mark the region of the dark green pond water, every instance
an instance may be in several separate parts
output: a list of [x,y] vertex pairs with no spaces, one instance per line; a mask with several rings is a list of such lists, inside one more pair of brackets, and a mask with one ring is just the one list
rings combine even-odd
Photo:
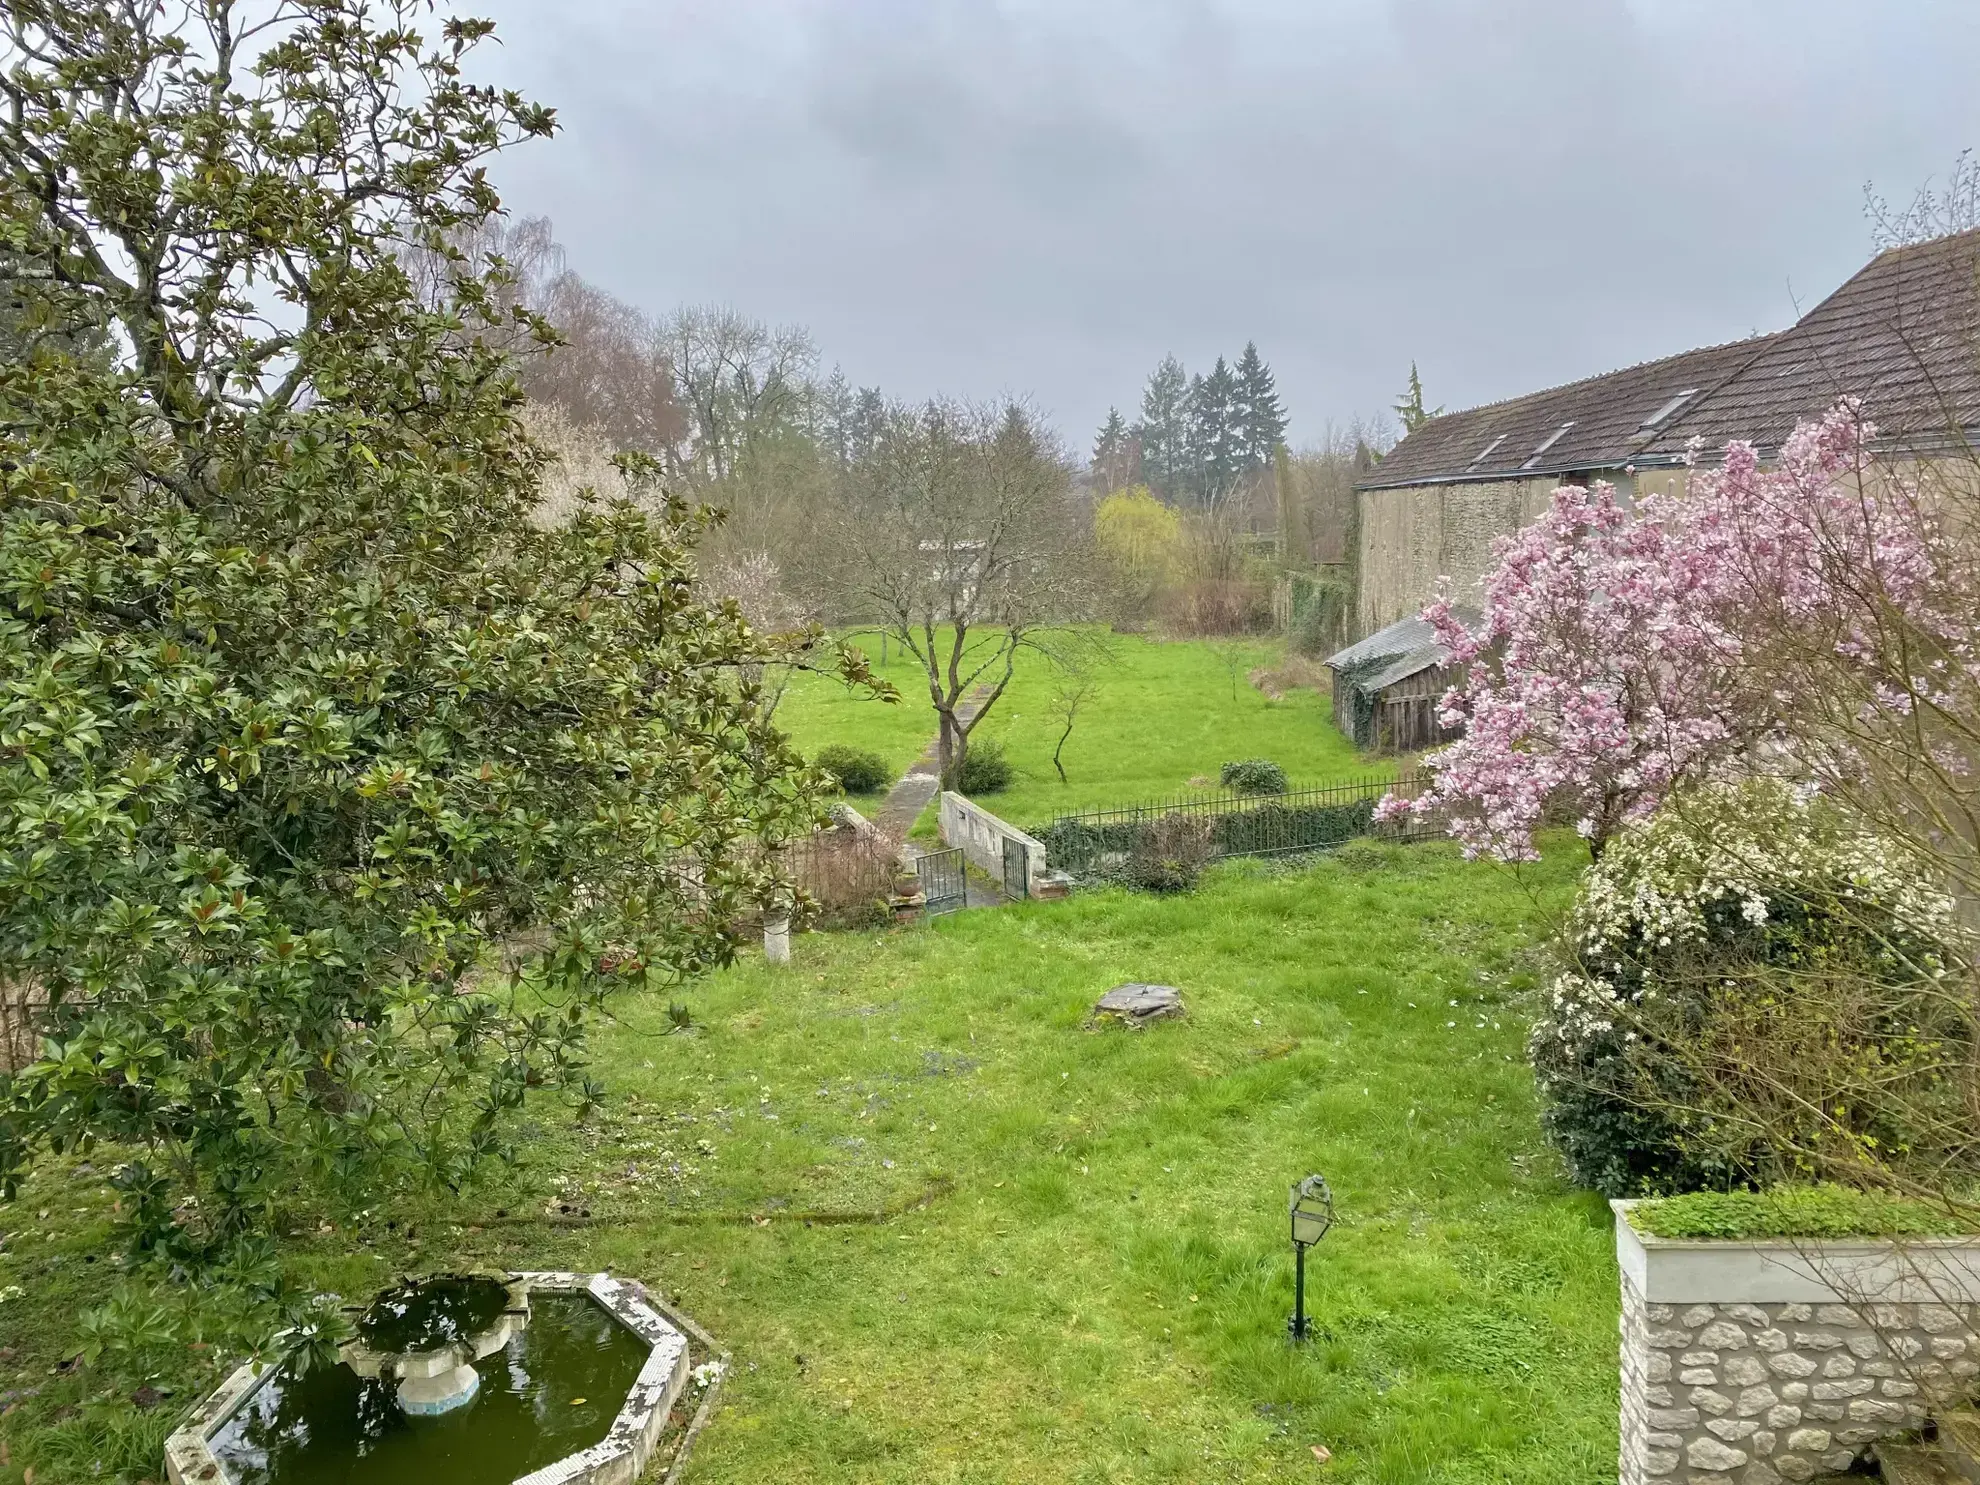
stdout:
[[492,1328],[507,1306],[509,1286],[489,1277],[441,1275],[401,1285],[384,1292],[371,1305],[355,1327],[359,1340],[372,1350],[390,1355],[423,1351],[480,1334]]
[[384,1485],[500,1485],[602,1440],[646,1358],[647,1347],[581,1295],[533,1294],[530,1325],[501,1350],[475,1363],[482,1385],[470,1404],[440,1417],[408,1418],[396,1407],[394,1380],[359,1378],[340,1363],[298,1375],[280,1370],[212,1441],[215,1452],[241,1485],[350,1485],[362,1460],[364,1481]]

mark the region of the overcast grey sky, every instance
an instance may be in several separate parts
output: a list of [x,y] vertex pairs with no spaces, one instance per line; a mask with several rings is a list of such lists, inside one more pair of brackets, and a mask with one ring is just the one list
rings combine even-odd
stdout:
[[938,0],[469,0],[501,22],[502,50],[483,64],[560,112],[561,137],[515,153],[498,172],[512,210],[550,216],[583,275],[656,313],[683,302],[726,302],[762,319],[802,322],[852,379],[899,395],[1028,393],[1082,447],[1111,402],[1130,412],[1153,362],[1172,350],[1196,370],[1254,338],[1277,372],[1297,440],[1394,400],[1414,357],[1432,401],[1460,407],[1786,323],[1869,256],[1863,183],[1903,199],[1980,139],[1980,0]]

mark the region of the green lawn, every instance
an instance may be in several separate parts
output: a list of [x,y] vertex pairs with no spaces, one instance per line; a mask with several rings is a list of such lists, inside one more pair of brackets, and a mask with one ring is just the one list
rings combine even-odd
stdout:
[[[582,1131],[542,1104],[517,1183],[420,1218],[417,1248],[382,1218],[327,1234],[305,1213],[297,1267],[342,1294],[361,1294],[408,1270],[481,1261],[544,1267],[607,1267],[662,1287],[735,1350],[737,1373],[689,1474],[694,1482],[1190,1482],[1211,1480],[1586,1485],[1615,1478],[1616,1278],[1604,1204],[1565,1188],[1536,1130],[1521,1016],[1538,974],[1530,952],[1581,860],[1570,843],[1524,877],[1460,862],[1446,847],[1361,844],[1299,871],[1238,862],[1213,871],[1195,896],[1162,899],[1101,892],[948,918],[929,928],[802,938],[789,970],[749,962],[691,990],[697,1030],[667,1037],[663,996],[633,1006],[599,1044],[607,1109]],[[1,1216],[0,1292],[24,1291],[0,1307],[0,1387],[41,1386],[0,1428],[13,1451],[0,1483],[77,1436],[131,1381],[50,1372],[73,1347],[63,1309],[104,1290],[83,1252],[103,1214],[102,1177],[44,1173]],[[1292,1285],[1284,1206],[1287,1182],[1317,1168],[1333,1180],[1341,1220],[1309,1266],[1310,1301],[1329,1338],[1296,1352],[1283,1335]],[[1131,978],[1182,986],[1190,1016],[1137,1033],[1089,1026],[1086,1009],[1104,989]],[[60,1411],[100,1392],[112,1400],[50,1429]],[[593,1214],[586,1224],[544,1215],[560,1199]],[[199,1374],[161,1378],[189,1403]]]
[[[1001,740],[1018,773],[1011,788],[983,802],[1018,825],[1043,824],[1063,812],[1130,804],[1189,792],[1191,778],[1215,779],[1223,762],[1262,755],[1281,763],[1295,785],[1331,781],[1368,770],[1352,746],[1332,725],[1329,700],[1311,689],[1294,690],[1275,702],[1247,683],[1248,671],[1276,663],[1283,650],[1274,642],[1245,643],[1226,649],[1206,641],[1167,641],[1137,636],[1115,636],[1114,663],[1099,670],[1099,693],[1083,708],[1063,755],[1069,782],[1061,784],[1050,760],[1061,726],[1049,709],[1060,678],[1040,657],[1025,655],[1011,687],[975,735]],[[832,742],[872,748],[902,771],[917,757],[935,732],[926,683],[911,656],[904,665],[891,643],[883,672],[902,693],[899,706],[853,696],[824,676],[797,676],[780,707],[778,719],[807,755]],[[861,644],[880,670],[878,640],[862,639]]]

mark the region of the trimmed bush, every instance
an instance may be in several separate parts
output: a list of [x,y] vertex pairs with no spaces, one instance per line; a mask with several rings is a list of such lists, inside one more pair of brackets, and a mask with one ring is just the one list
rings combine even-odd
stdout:
[[1754,781],[1679,795],[1662,813],[1617,835],[1584,878],[1562,940],[1563,967],[1529,1044],[1543,1102],[1543,1124],[1577,1181],[1611,1197],[1802,1181],[1837,1163],[1909,1158],[1949,1172],[1941,1131],[1964,1129],[1962,1068],[1973,1039],[1971,1021],[1940,983],[1953,909],[1893,847],[1777,782]]
[[960,792],[967,796],[999,792],[1009,786],[1014,773],[1000,742],[991,739],[970,743],[960,775]]
[[1282,767],[1268,759],[1255,758],[1225,763],[1220,770],[1220,781],[1224,787],[1242,795],[1268,795],[1285,793],[1288,787],[1287,777]]
[[1299,808],[1271,804],[1249,807],[1216,817],[1215,838],[1220,855],[1272,854],[1330,848],[1372,832],[1374,804],[1370,800],[1336,805]]
[[814,760],[816,766],[834,777],[843,793],[858,795],[875,793],[892,782],[892,773],[883,759],[875,752],[834,744],[822,749]]

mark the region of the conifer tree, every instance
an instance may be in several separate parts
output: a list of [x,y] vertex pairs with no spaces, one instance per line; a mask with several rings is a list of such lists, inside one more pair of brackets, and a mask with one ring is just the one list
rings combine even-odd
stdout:
[[1287,419],[1276,392],[1275,380],[1269,367],[1261,358],[1254,342],[1248,342],[1236,368],[1236,409],[1242,432],[1242,466],[1247,471],[1271,464],[1284,437]]
[[1118,408],[1110,408],[1108,416],[1096,438],[1092,461],[1092,477],[1102,490],[1109,491],[1123,487],[1133,481],[1138,454],[1134,438]]
[[1141,416],[1131,430],[1140,447],[1143,474],[1148,484],[1159,494],[1173,501],[1190,490],[1190,383],[1182,363],[1172,355],[1165,357],[1150,377],[1142,399]]
[[1406,435],[1413,432],[1443,412],[1443,407],[1425,409],[1423,389],[1416,363],[1412,360],[1407,391],[1394,407]]
[[1192,385],[1190,418],[1194,491],[1205,502],[1224,490],[1242,471],[1243,429],[1237,402],[1238,382],[1225,360],[1219,356],[1209,376],[1198,378]]

